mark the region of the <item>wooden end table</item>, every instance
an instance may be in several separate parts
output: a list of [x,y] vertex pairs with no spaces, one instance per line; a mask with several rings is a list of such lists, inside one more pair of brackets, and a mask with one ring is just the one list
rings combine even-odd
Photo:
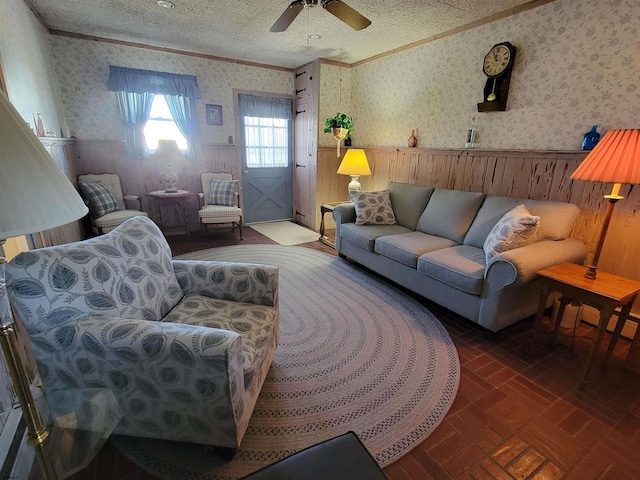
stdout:
[[586,384],[594,360],[597,355],[606,327],[616,308],[621,306],[616,333],[618,334],[629,315],[633,303],[640,289],[640,282],[615,275],[606,272],[598,271],[596,280],[583,277],[587,267],[571,263],[566,263],[535,272],[543,279],[541,294],[534,326],[534,331],[531,341],[532,351],[543,319],[549,292],[556,291],[562,294],[553,336],[554,342],[566,305],[571,301],[587,304],[598,309],[600,314],[595,337],[591,346],[590,352],[581,377],[581,383]]
[[320,205],[321,217],[321,222],[319,232],[320,234],[319,241],[326,245],[331,246],[329,247],[335,248],[335,243],[330,242],[328,238],[324,235],[325,231],[325,227],[324,218],[325,213],[332,212],[338,204],[339,205],[346,202],[344,201],[340,202],[334,202],[324,203]]
[[[184,190],[178,190],[175,192],[166,192],[163,190],[148,192],[146,196],[153,199],[158,225],[164,235],[189,235],[188,220],[189,219],[188,210],[189,199],[196,196],[198,194]],[[162,213],[162,207],[176,205],[181,209],[182,217],[184,224],[176,227],[168,227],[163,224]]]

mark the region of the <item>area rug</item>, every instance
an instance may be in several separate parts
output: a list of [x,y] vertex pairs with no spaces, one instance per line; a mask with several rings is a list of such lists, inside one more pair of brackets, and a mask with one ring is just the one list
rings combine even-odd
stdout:
[[245,436],[235,458],[226,464],[219,460],[213,447],[128,437],[115,437],[115,443],[125,455],[143,468],[163,479],[182,480],[205,480],[237,478],[314,444],[352,430],[357,434],[381,466],[387,466],[402,457],[428,437],[444,417],[454,400],[458,387],[460,368],[455,346],[442,324],[420,303],[395,288],[340,258],[309,249],[276,245],[249,245],[211,249],[184,255],[179,259],[264,263],[278,266],[280,270],[280,340],[273,364],[264,384]]
[[289,246],[316,241],[319,239],[319,234],[311,230],[289,221],[274,222],[251,224],[248,226],[281,245],[287,245]]

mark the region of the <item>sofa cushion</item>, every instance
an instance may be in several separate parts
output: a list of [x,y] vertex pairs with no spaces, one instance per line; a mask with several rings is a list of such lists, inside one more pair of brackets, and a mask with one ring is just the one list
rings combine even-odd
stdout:
[[484,243],[489,233],[499,220],[511,209],[522,203],[519,199],[509,197],[497,196],[488,196],[484,201],[468,231],[462,243],[466,245],[471,245],[479,248],[483,248]]
[[89,203],[92,214],[96,217],[100,217],[108,213],[114,212],[120,210],[117,202],[107,187],[100,182],[92,183],[78,182],[78,186],[83,196]]
[[389,194],[389,190],[383,190],[381,191],[360,192],[354,191],[350,192],[351,199],[355,206],[356,214],[356,225],[394,225],[397,223],[393,211]]
[[433,235],[450,239],[461,244],[478,211],[485,197],[484,193],[442,189],[435,189],[426,207],[417,224],[417,230]]
[[465,245],[461,245],[439,250],[422,255],[418,259],[417,270],[422,273],[453,287],[471,294],[477,295],[481,294],[485,270],[485,253],[481,248]]
[[390,193],[391,204],[398,224],[406,227],[415,230],[419,219],[425,208],[434,190],[434,188],[407,183],[397,182],[390,182],[387,187]]
[[346,240],[363,249],[373,252],[375,239],[382,236],[399,234],[412,232],[408,228],[398,225],[357,225],[352,222],[347,224],[342,224],[340,228],[340,235],[342,239]]
[[518,205],[506,213],[494,226],[484,242],[483,249],[485,252],[487,263],[496,255],[502,252],[524,246],[530,241],[535,234],[538,228],[540,217],[531,215],[527,208],[523,205]]
[[533,240],[536,241],[544,239],[561,240],[569,236],[581,209],[575,205],[561,202],[528,200],[502,196],[488,196],[483,203],[478,212],[462,243],[482,248],[485,240],[492,228],[502,217],[505,213],[520,204],[525,205],[531,214],[540,217],[539,227]]
[[562,240],[568,237],[571,233],[580,213],[580,208],[576,205],[569,203],[549,201],[533,200],[522,200],[521,203],[525,205],[532,215],[540,216],[540,224],[537,232],[533,241],[548,239],[549,240]]
[[425,253],[457,245],[454,241],[442,237],[438,237],[420,232],[412,232],[408,233],[384,236],[376,238],[374,248],[375,252],[416,269],[418,257]]
[[276,334],[275,326],[277,322],[277,309],[270,306],[216,299],[201,295],[188,295],[161,321],[182,324],[194,325],[233,331],[239,334],[242,338],[242,344],[245,379],[245,389],[250,386],[266,356],[269,345],[276,343],[273,338]]

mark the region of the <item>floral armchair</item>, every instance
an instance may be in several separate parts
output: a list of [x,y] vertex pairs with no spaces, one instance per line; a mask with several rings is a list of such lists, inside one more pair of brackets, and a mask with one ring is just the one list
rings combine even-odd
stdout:
[[278,296],[278,271],[276,267],[252,264],[172,260],[170,248],[157,226],[146,217],[134,217],[105,235],[84,241],[21,253],[7,265],[7,287],[16,317],[26,327],[46,393],[69,388],[109,388],[114,392],[124,415],[115,433],[236,448],[240,444],[277,346],[279,327]]

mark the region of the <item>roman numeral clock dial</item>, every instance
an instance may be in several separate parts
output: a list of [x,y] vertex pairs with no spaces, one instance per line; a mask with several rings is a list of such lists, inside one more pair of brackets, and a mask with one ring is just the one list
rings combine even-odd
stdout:
[[491,111],[505,111],[511,73],[515,59],[516,48],[508,42],[502,42],[493,46],[485,56],[483,62],[483,71],[488,78],[484,90],[484,101],[478,104],[478,111],[482,112]]

